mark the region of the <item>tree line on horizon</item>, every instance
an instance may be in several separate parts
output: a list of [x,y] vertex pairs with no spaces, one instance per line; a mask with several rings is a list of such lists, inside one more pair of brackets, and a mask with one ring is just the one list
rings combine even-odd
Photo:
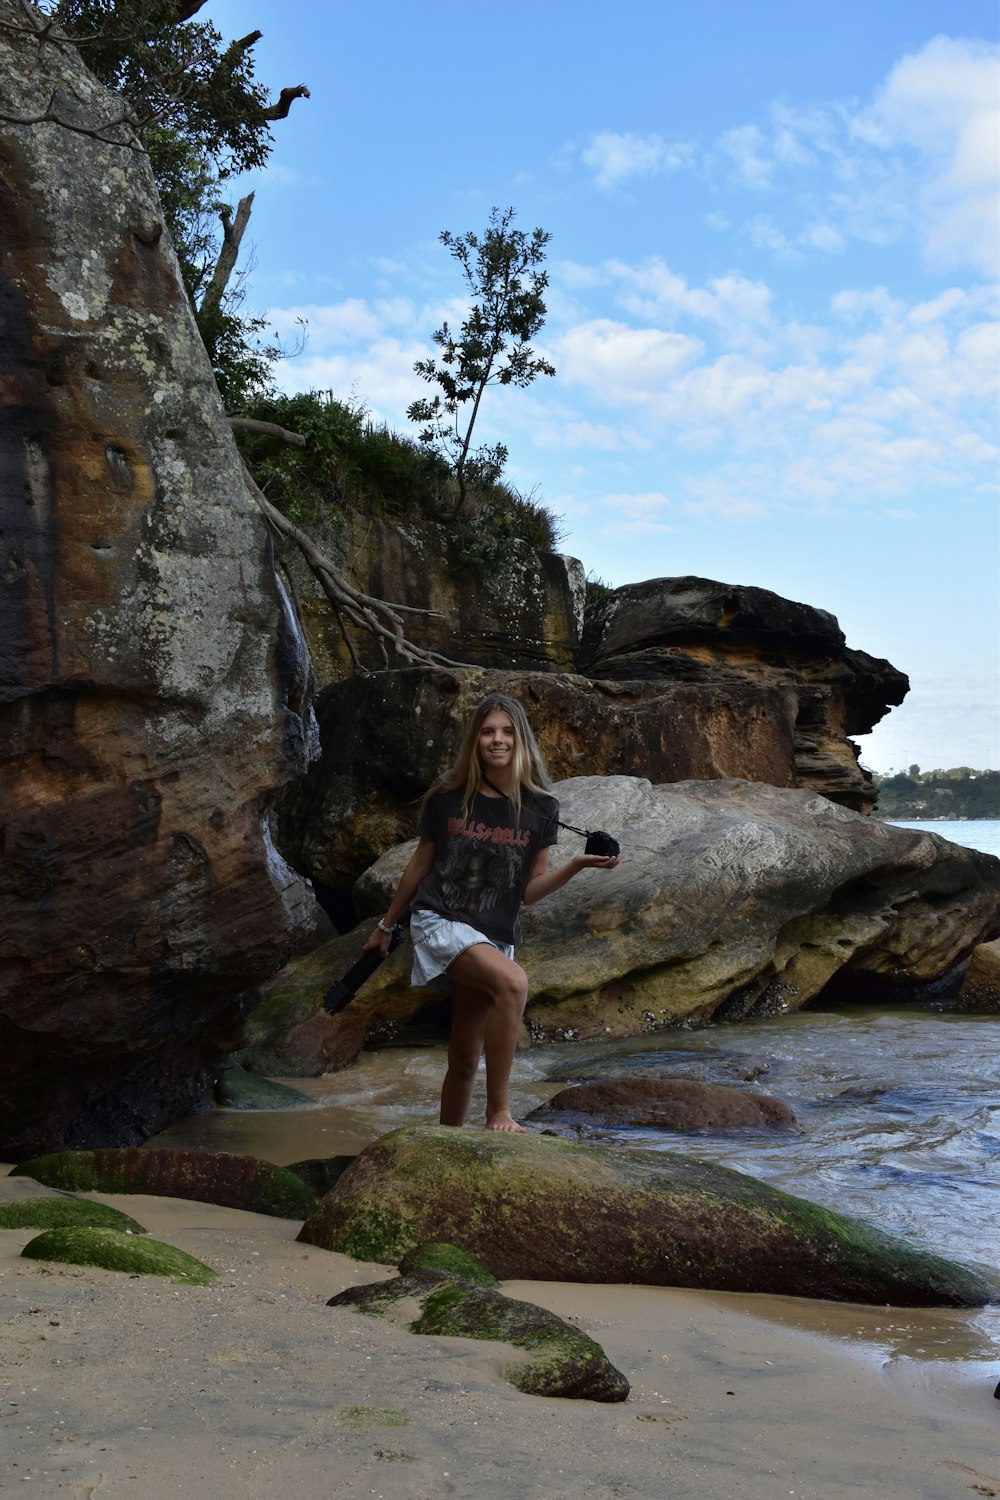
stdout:
[[873,781],[878,791],[877,815],[881,818],[922,820],[949,819],[1000,819],[1000,771],[980,770],[964,766],[923,772],[916,763],[904,771],[891,772],[884,775],[873,773]]

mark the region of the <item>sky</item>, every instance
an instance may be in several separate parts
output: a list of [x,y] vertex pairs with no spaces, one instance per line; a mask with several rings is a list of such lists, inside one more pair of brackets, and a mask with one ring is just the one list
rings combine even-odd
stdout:
[[822,8],[790,0],[618,0],[542,0],[525,12],[455,3],[210,0],[200,13],[230,38],[257,27],[256,76],[273,89],[304,82],[311,92],[276,129],[268,167],[233,184],[233,196],[253,189],[251,302],[291,346],[305,319],[307,346],[277,370],[284,390],[328,390],[405,432],[407,405],[430,390],[412,370],[444,318],[460,323],[465,304],[459,269],[437,236],[485,229],[492,207],[515,208],[518,228],[549,231],[547,318],[534,346],[556,366],[556,377],[487,393],[475,436],[508,445],[507,479],[560,516],[561,548],[610,585],[689,574],[763,588],[836,614],[849,646],[888,660],[911,677],[910,696],[859,744],[868,768],[1000,767],[1000,344],[997,316],[1000,89],[997,8],[991,0],[839,0]]

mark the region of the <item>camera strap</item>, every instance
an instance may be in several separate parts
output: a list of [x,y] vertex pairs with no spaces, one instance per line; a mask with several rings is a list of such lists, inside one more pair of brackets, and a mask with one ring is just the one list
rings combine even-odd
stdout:
[[[587,829],[583,829],[554,818],[543,810],[539,813],[533,815],[537,817],[542,817],[547,821],[555,822],[557,826],[566,830],[571,831],[585,838],[589,838],[593,831]],[[512,800],[509,795],[496,786],[485,773],[485,771],[481,771],[481,777],[484,782],[488,786],[499,795],[509,801]],[[526,789],[531,796],[530,789]],[[522,809],[529,812],[531,809]]]

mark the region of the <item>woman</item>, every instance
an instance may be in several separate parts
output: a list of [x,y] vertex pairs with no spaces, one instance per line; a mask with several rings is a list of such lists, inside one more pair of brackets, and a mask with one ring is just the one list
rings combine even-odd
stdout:
[[443,1125],[460,1126],[466,1121],[480,1057],[485,1049],[487,1090],[486,1129],[523,1132],[510,1113],[509,1078],[527,995],[527,976],[514,960],[514,944],[520,941],[519,909],[521,902],[531,905],[564,885],[583,868],[614,869],[620,857],[579,854],[550,871],[548,850],[556,841],[559,804],[549,791],[549,777],[521,704],[501,692],[486,697],[471,715],[455,765],[427,792],[418,826],[418,846],[404,870],[389,907],[364,947],[387,951],[392,932],[406,908],[412,906],[410,930],[415,950],[411,985],[441,989],[452,994],[452,1020],[447,1071],[442,1090],[440,1120]]

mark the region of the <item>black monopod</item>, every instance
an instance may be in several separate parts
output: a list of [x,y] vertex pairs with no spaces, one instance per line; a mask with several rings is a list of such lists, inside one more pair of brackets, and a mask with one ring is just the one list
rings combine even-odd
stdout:
[[361,986],[381,964],[385,956],[393,951],[403,940],[402,927],[408,925],[409,917],[408,911],[391,934],[387,952],[384,956],[378,947],[366,950],[350,969],[326,991],[322,1001],[323,1009],[329,1013],[336,1014],[345,1009]]

